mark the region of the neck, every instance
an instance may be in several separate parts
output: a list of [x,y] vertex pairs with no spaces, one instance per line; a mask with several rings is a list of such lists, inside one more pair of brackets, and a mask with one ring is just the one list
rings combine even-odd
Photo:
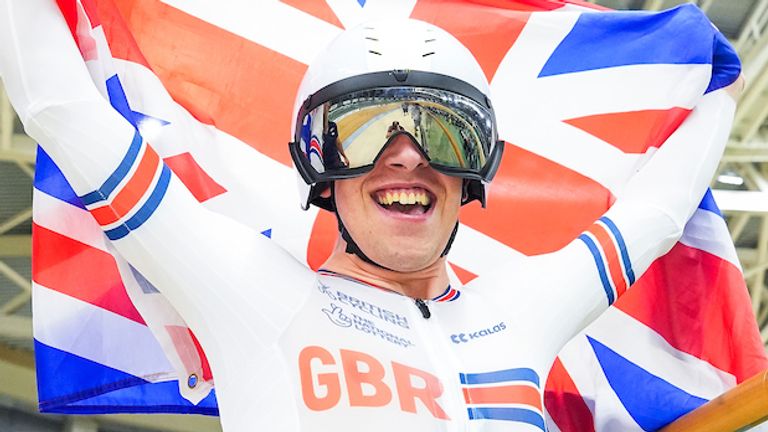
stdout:
[[440,257],[432,264],[422,269],[413,271],[398,271],[388,270],[365,262],[356,255],[345,253],[346,243],[340,239],[328,260],[323,264],[322,268],[347,276],[353,277],[372,284],[413,298],[430,299],[439,295],[444,292],[449,283],[445,257]]

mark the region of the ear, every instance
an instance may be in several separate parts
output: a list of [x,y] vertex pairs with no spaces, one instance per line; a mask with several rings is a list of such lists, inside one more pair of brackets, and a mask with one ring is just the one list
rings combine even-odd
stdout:
[[467,180],[463,180],[462,193],[462,203],[466,203],[469,198],[469,190],[468,192],[469,186],[469,181]]
[[326,187],[320,194],[320,197],[327,199],[329,199],[331,196],[331,191],[330,187]]

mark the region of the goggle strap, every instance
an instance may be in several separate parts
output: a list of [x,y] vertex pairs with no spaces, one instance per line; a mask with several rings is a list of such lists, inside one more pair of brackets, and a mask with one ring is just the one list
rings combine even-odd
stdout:
[[442,253],[441,253],[440,257],[443,257],[447,255],[450,250],[453,243],[455,239],[459,226],[459,221],[457,221],[451,234]]
[[346,243],[345,253],[349,254],[353,254],[357,256],[362,260],[367,263],[389,271],[395,271],[376,262],[369,258],[359,247],[346,228],[335,206],[335,188],[332,182],[330,186],[331,191],[331,195],[330,199],[332,210],[336,216],[337,220],[338,228],[342,238]]

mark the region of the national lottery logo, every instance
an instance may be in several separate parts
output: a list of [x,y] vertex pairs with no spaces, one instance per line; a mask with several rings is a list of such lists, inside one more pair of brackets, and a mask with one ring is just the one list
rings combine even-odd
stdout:
[[[389,323],[396,325],[404,329],[410,329],[408,321],[406,317],[352,296],[338,290],[333,290],[327,285],[320,282],[318,286],[319,291],[328,297],[333,302],[337,302],[341,305],[349,306],[353,309]],[[329,312],[333,312],[332,308]]]
[[350,327],[352,324],[352,320],[344,313],[342,308],[332,303],[330,304],[331,308],[330,309],[326,308],[320,309],[324,312],[331,322],[338,326],[343,327]]
[[506,325],[504,322],[500,322],[492,327],[472,332],[467,333],[463,333],[453,334],[450,337],[452,342],[456,344],[466,343],[506,330]]
[[[334,291],[327,285],[319,283],[318,288],[321,293],[327,296],[330,301],[328,306],[320,309],[331,323],[342,328],[350,328],[379,339],[405,348],[416,345],[410,339],[398,335],[382,328],[373,319],[377,318],[389,323],[398,325],[404,329],[409,329],[407,321],[397,320],[400,316],[350,296],[340,291]],[[346,306],[351,306],[352,313],[343,310]],[[364,312],[368,317],[360,315],[354,312]]]
[[414,345],[409,339],[396,335],[377,326],[372,320],[353,313],[349,315],[344,312],[343,308],[331,302],[330,307],[321,309],[330,322],[337,326],[344,328],[352,328],[363,333],[373,336],[387,342],[407,348]]

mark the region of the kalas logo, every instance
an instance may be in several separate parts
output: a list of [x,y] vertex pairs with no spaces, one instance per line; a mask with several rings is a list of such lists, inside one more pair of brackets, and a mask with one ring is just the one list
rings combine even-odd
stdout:
[[452,342],[456,344],[465,343],[471,342],[472,340],[481,338],[490,335],[497,333],[506,329],[506,325],[503,321],[491,328],[484,329],[477,331],[469,333],[465,333],[453,334],[450,337]]

